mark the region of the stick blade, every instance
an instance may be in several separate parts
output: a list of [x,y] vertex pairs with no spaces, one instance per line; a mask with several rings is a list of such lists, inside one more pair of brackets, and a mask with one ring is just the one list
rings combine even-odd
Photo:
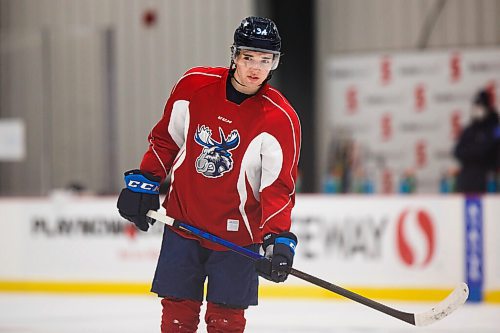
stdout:
[[430,310],[419,314],[415,314],[415,326],[426,326],[431,324],[442,319],[447,316],[454,311],[459,307],[464,304],[468,297],[469,293],[469,289],[466,283],[462,283],[458,286],[442,301]]

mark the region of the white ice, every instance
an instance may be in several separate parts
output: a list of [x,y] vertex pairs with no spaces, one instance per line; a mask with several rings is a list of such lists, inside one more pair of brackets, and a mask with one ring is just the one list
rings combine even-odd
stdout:
[[[267,333],[271,332],[312,333],[404,333],[408,332],[451,333],[500,333],[500,305],[484,304],[466,304],[448,317],[428,327],[418,328],[351,301],[324,300],[262,299],[259,306],[250,308],[247,312],[247,332]],[[159,299],[153,296],[91,295],[0,293],[0,333],[7,333],[84,333],[107,333],[158,332],[161,310]],[[435,304],[419,303],[383,302],[389,305],[410,312],[421,312],[429,309]],[[202,321],[198,332],[206,332]]]

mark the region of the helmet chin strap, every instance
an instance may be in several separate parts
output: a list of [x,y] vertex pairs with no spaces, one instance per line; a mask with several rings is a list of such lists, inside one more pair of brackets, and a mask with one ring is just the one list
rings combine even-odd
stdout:
[[246,87],[248,87],[244,84],[243,84],[237,80],[234,74],[235,71],[233,71],[231,75],[232,79],[234,79],[235,82],[241,86]]
[[229,75],[230,75],[232,79],[234,79],[236,83],[240,85],[241,86],[246,87],[248,87],[237,80],[234,74],[236,70],[236,65],[232,59],[230,66]]

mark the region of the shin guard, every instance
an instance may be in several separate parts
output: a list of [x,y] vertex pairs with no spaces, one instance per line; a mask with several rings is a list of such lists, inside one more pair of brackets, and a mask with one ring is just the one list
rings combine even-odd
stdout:
[[163,298],[161,302],[163,308],[162,312],[161,333],[192,333],[196,332],[200,320],[199,317],[201,302],[193,300],[178,299],[172,298]]
[[208,333],[240,333],[244,331],[246,323],[246,320],[244,316],[244,309],[233,308],[218,304],[207,302],[207,309],[205,319]]

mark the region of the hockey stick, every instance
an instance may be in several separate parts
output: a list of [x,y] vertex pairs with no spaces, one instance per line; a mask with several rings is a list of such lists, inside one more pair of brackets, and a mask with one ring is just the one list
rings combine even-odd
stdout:
[[[431,309],[425,312],[419,313],[409,313],[395,309],[323,280],[291,267],[289,274],[352,300],[393,317],[399,319],[415,326],[425,326],[433,323],[447,316],[463,304],[467,299],[469,293],[468,286],[464,283],[459,284],[446,298]],[[179,221],[175,221],[171,218],[158,212],[150,210],[146,215],[155,220],[192,234],[227,248],[254,261],[265,258],[259,254],[209,233]]]

